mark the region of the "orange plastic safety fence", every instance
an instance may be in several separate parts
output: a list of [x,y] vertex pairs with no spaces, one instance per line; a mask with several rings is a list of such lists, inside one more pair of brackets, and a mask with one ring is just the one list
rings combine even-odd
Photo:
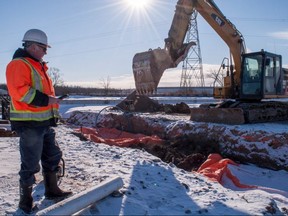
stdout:
[[162,139],[157,136],[153,135],[154,136],[149,136],[142,134],[135,134],[123,131],[113,128],[96,128],[98,129],[83,127],[79,129],[76,130],[82,133],[86,138],[92,141],[99,143],[105,143],[105,144],[118,146],[125,147],[129,147],[134,145],[143,144],[151,145],[154,144],[163,144],[164,142]]
[[201,165],[197,171],[197,172],[202,174],[214,181],[221,183],[219,184],[223,184],[222,179],[225,174],[234,184],[235,185],[240,188],[255,188],[258,186],[253,186],[249,185],[241,184],[238,178],[232,174],[232,173],[229,169],[228,164],[231,164],[237,166],[239,165],[230,159],[224,159],[218,154],[210,154],[205,162]]

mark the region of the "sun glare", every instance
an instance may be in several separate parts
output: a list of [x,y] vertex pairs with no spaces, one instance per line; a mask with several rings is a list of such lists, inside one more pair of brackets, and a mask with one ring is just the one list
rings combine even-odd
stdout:
[[141,9],[145,8],[150,5],[151,0],[125,0],[128,5],[129,6],[135,9]]

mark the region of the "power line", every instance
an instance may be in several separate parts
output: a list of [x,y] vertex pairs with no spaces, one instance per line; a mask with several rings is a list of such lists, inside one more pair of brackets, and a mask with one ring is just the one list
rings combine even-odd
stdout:
[[250,18],[244,17],[246,18],[240,17],[231,17],[228,19],[233,20],[241,21],[252,22],[288,22],[288,19],[286,18]]

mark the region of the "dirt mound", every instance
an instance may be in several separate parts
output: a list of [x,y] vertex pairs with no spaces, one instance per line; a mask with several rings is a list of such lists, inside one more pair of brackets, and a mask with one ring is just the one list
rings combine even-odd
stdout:
[[123,110],[133,112],[151,112],[149,113],[156,112],[164,112],[168,114],[169,113],[183,113],[188,114],[190,113],[190,109],[188,105],[183,102],[180,103],[175,105],[169,104],[161,104],[157,101],[150,98],[146,95],[137,95],[135,90],[122,101],[118,104],[116,106],[121,108]]
[[158,112],[162,110],[163,110],[163,105],[160,104],[156,101],[152,99],[145,95],[136,95],[136,90],[129,95],[122,101],[118,104],[116,106],[126,111],[145,112]]

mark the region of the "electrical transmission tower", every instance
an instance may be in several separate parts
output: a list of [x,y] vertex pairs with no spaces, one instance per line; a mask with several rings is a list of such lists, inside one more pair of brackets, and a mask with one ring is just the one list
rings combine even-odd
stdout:
[[203,73],[202,59],[200,47],[199,37],[197,23],[197,11],[194,10],[190,19],[190,21],[186,37],[186,42],[188,43],[193,41],[197,44],[191,47],[187,56],[183,63],[182,70],[181,78],[180,87],[183,87],[188,88],[194,86],[200,87],[204,87],[205,85]]

